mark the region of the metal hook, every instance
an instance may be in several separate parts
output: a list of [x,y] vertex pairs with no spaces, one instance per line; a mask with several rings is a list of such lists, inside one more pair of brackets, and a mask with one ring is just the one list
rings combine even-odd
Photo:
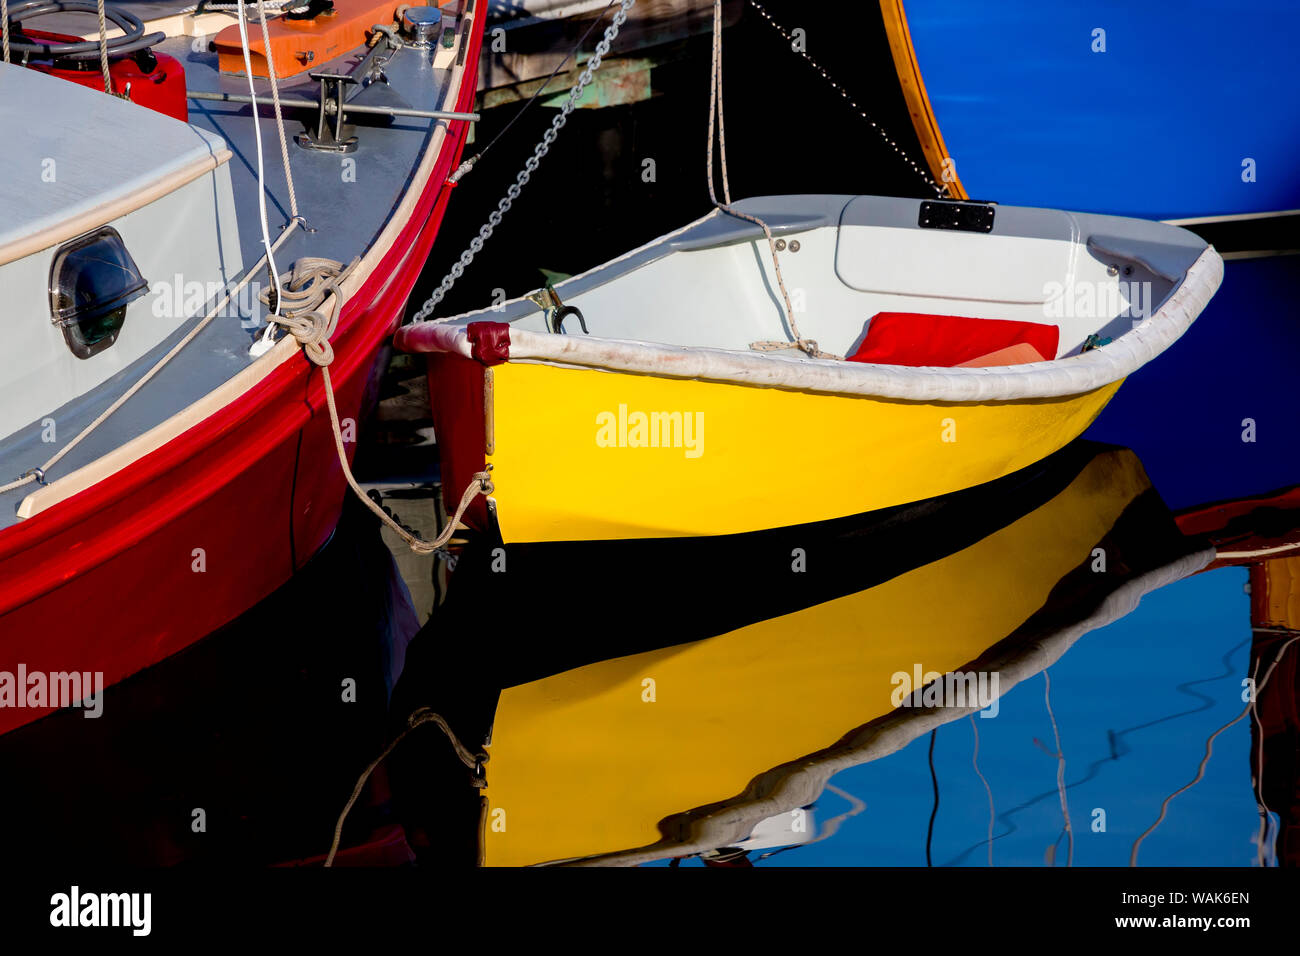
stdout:
[[564,334],[563,321],[567,316],[572,315],[576,316],[584,334],[589,334],[584,317],[580,309],[575,306],[564,306],[557,311],[553,320],[553,325],[556,333]]

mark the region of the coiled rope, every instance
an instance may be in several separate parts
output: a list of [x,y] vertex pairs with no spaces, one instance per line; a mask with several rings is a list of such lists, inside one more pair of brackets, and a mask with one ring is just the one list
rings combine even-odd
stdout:
[[[821,351],[816,341],[803,337],[794,318],[794,311],[783,277],[772,231],[763,219],[736,210],[731,206],[726,155],[722,81],[722,0],[714,0],[712,61],[710,87],[710,105],[707,156],[707,175],[710,198],[716,208],[729,215],[761,226],[766,238],[776,278],[784,304],[784,316],[793,341],[787,342],[767,340],[750,343],[750,348],[757,351],[774,351],[798,348],[814,359],[839,359],[843,357]],[[714,170],[715,121],[723,199],[719,200],[715,190]]]
[[471,753],[459,739],[444,718],[427,707],[421,707],[410,714],[407,720],[407,728],[401,732],[361,774],[336,823],[332,843],[324,863],[324,867],[331,867],[341,843],[342,833],[346,818],[358,799],[372,773],[412,731],[428,723],[435,723],[445,734],[457,757],[472,773],[471,785],[480,790],[487,785],[482,771],[489,758],[485,752]]
[[[345,480],[357,497],[416,554],[431,554],[443,548],[452,537],[469,506],[478,494],[491,495],[495,489],[489,471],[476,472],[462,494],[453,517],[433,541],[425,540],[405,527],[366,494],[354,477],[347,458],[330,370],[335,356],[330,340],[336,328],[344,297],[339,285],[360,260],[356,258],[346,268],[340,263],[329,258],[305,257],[294,263],[288,280],[280,290],[280,304],[297,306],[268,317],[269,323],[282,327],[298,341],[308,359],[321,369],[326,399],[338,458]],[[263,290],[262,299],[266,302],[271,290]],[[326,299],[330,299],[330,306],[325,308]]]

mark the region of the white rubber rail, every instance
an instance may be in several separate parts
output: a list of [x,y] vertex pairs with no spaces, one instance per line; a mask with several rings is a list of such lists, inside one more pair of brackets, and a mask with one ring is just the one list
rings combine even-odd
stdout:
[[[1060,359],[1013,366],[977,368],[910,367],[800,358],[779,354],[678,346],[578,335],[535,333],[510,326],[509,360],[543,362],[614,371],[751,386],[914,401],[979,402],[1053,398],[1087,393],[1125,378],[1161,354],[1183,334],[1203,310],[1223,280],[1223,261],[1213,247],[1207,247],[1193,264],[1178,287],[1155,313],[1103,347]],[[398,330],[395,346],[407,352],[447,352],[472,358],[472,342],[463,325],[440,322],[420,322]]]

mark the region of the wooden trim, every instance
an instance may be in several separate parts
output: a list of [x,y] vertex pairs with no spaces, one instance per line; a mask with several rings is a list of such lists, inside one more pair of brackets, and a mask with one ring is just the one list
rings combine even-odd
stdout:
[[492,367],[484,367],[483,372],[485,443],[485,456],[491,456],[495,454],[494,387],[494,373]]
[[[237,23],[237,15],[224,11],[216,11],[196,16],[194,13],[180,13],[166,14],[156,18],[144,20],[145,34],[162,31],[167,39],[183,36],[196,37],[204,37],[214,35],[232,23]],[[108,39],[124,36],[124,32],[119,28],[109,25],[106,34]],[[82,41],[97,41],[100,33],[96,30],[79,34]]]
[[[279,339],[273,348],[213,391],[158,425],[81,468],[27,495],[18,508],[18,518],[29,518],[107,478],[176,438],[200,421],[237,400],[300,351],[297,340],[286,334]],[[441,154],[451,121],[441,120],[435,126],[423,157],[402,200],[375,241],[340,285],[345,301],[359,290],[393,246],[421,197]],[[442,100],[443,104],[455,102],[461,91],[467,67],[454,67]],[[472,42],[472,31],[466,31],[466,42]]]
[[229,149],[220,149],[164,176],[137,190],[108,202],[102,203],[83,213],[40,231],[20,238],[0,248],[0,266],[60,244],[135,211],[173,192],[220,167],[231,159],[232,154]]
[[[880,0],[881,15],[902,92],[922,151],[936,183],[942,183],[944,175],[943,160],[949,157],[923,81],[913,45],[902,0]],[[951,198],[966,199],[968,195],[955,168],[952,172],[952,181],[946,184]]]

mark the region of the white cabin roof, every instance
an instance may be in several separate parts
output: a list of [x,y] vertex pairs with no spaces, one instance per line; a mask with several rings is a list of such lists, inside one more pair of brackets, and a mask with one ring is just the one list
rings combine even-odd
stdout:
[[0,62],[0,129],[6,130],[6,175],[0,179],[0,265],[79,235],[179,187],[230,158],[220,136],[99,91],[22,67]]

